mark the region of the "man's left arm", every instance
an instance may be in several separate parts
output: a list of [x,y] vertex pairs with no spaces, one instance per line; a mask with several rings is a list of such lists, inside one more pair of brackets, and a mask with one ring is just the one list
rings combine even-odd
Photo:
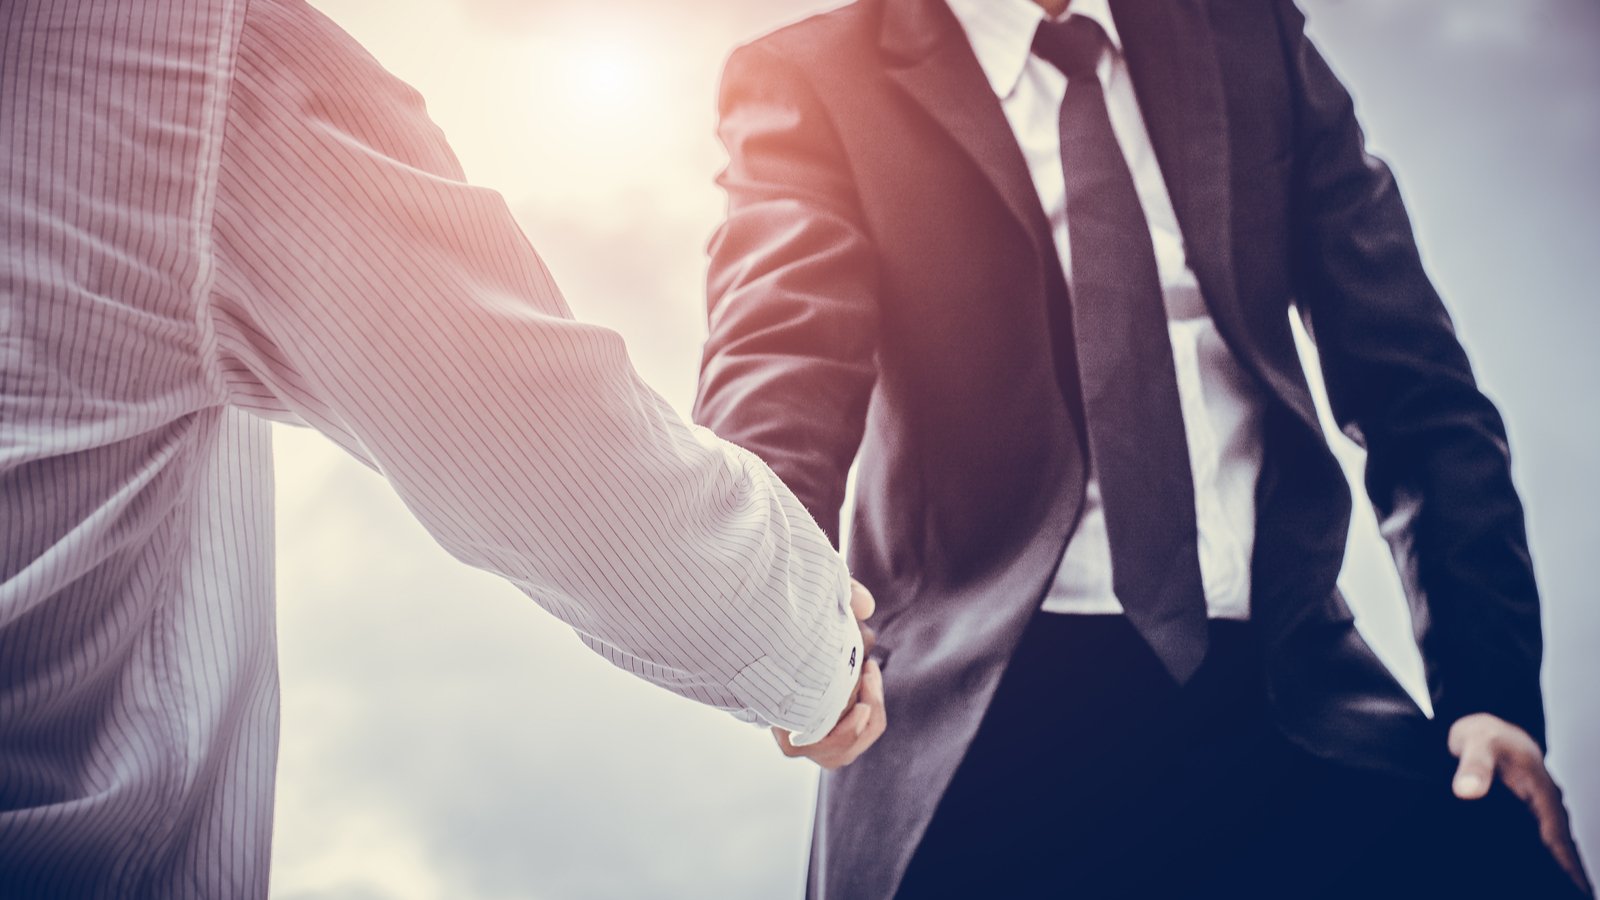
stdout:
[[1367,154],[1349,95],[1303,32],[1303,19],[1292,3],[1282,2],[1285,44],[1297,94],[1294,203],[1295,277],[1298,299],[1309,316],[1325,373],[1331,405],[1341,427],[1357,426],[1368,450],[1367,487],[1383,514],[1414,505],[1413,534],[1419,580],[1428,595],[1432,624],[1425,649],[1441,676],[1439,711],[1444,722],[1484,711],[1519,726],[1543,745],[1544,719],[1538,673],[1542,648],[1537,590],[1526,540],[1522,507],[1511,481],[1506,431],[1497,410],[1478,388],[1444,306],[1424,270],[1400,194],[1387,166]]
[[[1385,515],[1408,511],[1417,577],[1428,598],[1430,625],[1423,648],[1439,675],[1438,719],[1450,728],[1449,748],[1464,760],[1456,785],[1458,795],[1473,796],[1496,773],[1539,814],[1547,842],[1559,858],[1570,845],[1558,794],[1543,767],[1544,715],[1539,678],[1542,644],[1538,597],[1519,499],[1512,482],[1506,431],[1498,411],[1478,387],[1446,309],[1426,274],[1398,188],[1388,167],[1368,154],[1349,94],[1305,35],[1303,15],[1290,0],[1278,3],[1283,42],[1295,99],[1294,247],[1296,292],[1313,328],[1333,410],[1342,428],[1357,427],[1368,449],[1367,487],[1375,506]],[[1581,881],[1574,850],[1569,869]]]

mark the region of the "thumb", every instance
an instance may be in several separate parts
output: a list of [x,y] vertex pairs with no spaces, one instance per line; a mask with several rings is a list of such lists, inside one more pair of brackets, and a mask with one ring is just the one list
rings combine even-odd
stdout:
[[1496,768],[1496,758],[1490,740],[1478,739],[1466,742],[1460,755],[1460,763],[1453,780],[1453,790],[1456,797],[1465,800],[1479,799],[1486,795],[1492,783]]
[[875,610],[875,600],[870,592],[856,580],[852,579],[850,605],[854,617],[859,621],[870,618]]

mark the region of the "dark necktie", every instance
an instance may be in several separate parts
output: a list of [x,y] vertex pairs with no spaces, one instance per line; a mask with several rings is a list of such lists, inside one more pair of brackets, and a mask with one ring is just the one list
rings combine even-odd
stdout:
[[1062,23],[1043,22],[1034,41],[1034,53],[1066,74],[1069,82],[1059,118],[1070,250],[1070,307],[1091,461],[1101,490],[1111,550],[1114,591],[1131,622],[1180,684],[1192,675],[1205,655],[1208,635],[1206,606],[1197,549],[1193,482],[1162,293],[1151,236],[1130,170],[1114,133],[1096,66],[1108,42],[1102,28],[1083,16],[1072,16]]

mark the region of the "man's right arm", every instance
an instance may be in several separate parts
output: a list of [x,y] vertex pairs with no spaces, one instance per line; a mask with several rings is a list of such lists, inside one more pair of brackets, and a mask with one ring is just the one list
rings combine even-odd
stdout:
[[848,469],[860,444],[868,400],[876,377],[878,258],[865,227],[845,154],[827,112],[798,68],[757,43],[737,50],[726,67],[720,97],[719,135],[730,157],[719,182],[728,196],[728,217],[712,242],[709,280],[709,335],[694,415],[697,420],[761,457],[782,476],[836,543]]
[[217,167],[205,354],[222,400],[266,414],[292,415],[319,428],[382,473],[437,540],[457,558],[509,578],[617,666],[686,697],[796,732],[800,744],[828,735],[853,701],[865,661],[843,562],[797,499],[757,457],[689,424],[636,376],[619,334],[573,320],[558,289],[497,194],[470,186],[415,93],[389,75],[338,29],[304,6],[265,3],[252,9],[242,36]]

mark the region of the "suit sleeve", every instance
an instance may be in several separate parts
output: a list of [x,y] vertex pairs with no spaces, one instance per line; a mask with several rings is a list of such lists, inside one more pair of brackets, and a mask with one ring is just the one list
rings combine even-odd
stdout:
[[1409,559],[1404,561],[1427,597],[1429,621],[1422,644],[1439,682],[1438,712],[1444,725],[1473,712],[1490,712],[1526,729],[1543,745],[1544,723],[1539,677],[1542,644],[1538,598],[1519,498],[1512,484],[1507,437],[1501,416],[1478,387],[1445,308],[1426,274],[1394,177],[1382,162],[1366,153],[1351,97],[1305,34],[1305,18],[1291,1],[1279,5],[1290,75],[1296,92],[1296,171],[1295,200],[1296,288],[1319,348],[1334,413],[1343,428],[1358,431],[1368,450],[1367,488],[1381,513],[1408,521]]
[[876,376],[877,258],[862,221],[846,157],[826,112],[797,69],[757,44],[737,50],[727,65],[721,92],[719,136],[728,150],[729,164],[719,180],[728,197],[728,217],[712,241],[709,277],[709,330],[695,411],[695,419],[765,459],[794,490],[836,544],[848,470],[861,441],[867,403]]

